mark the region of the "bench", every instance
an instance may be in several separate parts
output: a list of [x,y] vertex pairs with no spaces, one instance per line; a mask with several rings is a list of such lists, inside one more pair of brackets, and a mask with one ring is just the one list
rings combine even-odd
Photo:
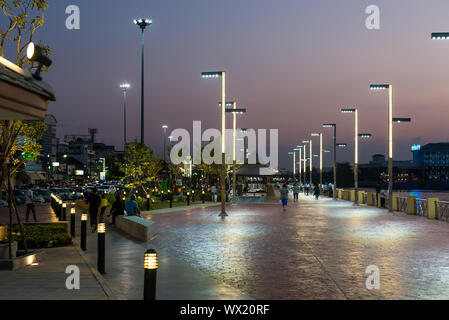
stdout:
[[147,241],[153,238],[156,234],[156,227],[154,222],[145,219],[137,216],[117,216],[115,223],[116,227],[122,231],[135,238],[142,241]]

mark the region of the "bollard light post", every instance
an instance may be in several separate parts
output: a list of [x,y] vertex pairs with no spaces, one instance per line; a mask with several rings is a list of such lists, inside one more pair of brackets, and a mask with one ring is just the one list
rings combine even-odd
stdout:
[[173,196],[170,190],[168,190],[169,203],[169,207],[172,208],[173,206]]
[[68,204],[64,203],[62,205],[62,221],[67,221],[66,211],[67,209],[67,205]]
[[76,210],[73,206],[73,208],[71,208],[70,217],[70,233],[72,237],[75,237],[75,222],[76,214]]
[[86,245],[87,229],[87,225],[88,215],[85,213],[84,212],[81,216],[81,237],[80,246],[81,250],[86,251]]
[[146,208],[148,212],[150,210],[150,206],[151,200],[150,199],[150,195],[147,195]]
[[100,273],[101,274],[105,274],[105,237],[106,227],[105,223],[103,219],[101,219],[98,224],[98,240],[97,261],[97,268]]
[[187,206],[190,206],[190,192],[187,192]]
[[158,264],[158,259],[157,252],[153,249],[149,249],[144,256],[144,295],[143,300],[156,300],[156,283]]
[[202,202],[204,205],[205,201],[205,193],[203,189],[202,194]]

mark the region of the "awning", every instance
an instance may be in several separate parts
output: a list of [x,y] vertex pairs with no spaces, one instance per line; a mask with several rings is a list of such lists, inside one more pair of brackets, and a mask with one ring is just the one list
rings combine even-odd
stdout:
[[43,173],[35,171],[25,171],[25,173],[31,180],[36,181],[42,180],[46,180],[46,178],[43,174]]

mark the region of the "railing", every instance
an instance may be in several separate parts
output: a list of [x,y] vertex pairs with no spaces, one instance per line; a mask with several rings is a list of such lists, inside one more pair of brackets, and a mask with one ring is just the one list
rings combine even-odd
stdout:
[[447,222],[449,218],[449,202],[442,201],[438,201],[437,204],[437,216],[439,220],[443,220]]
[[416,215],[421,215],[419,216],[427,217],[428,215],[427,204],[427,200],[425,199],[416,199]]
[[407,210],[407,198],[401,197],[399,197],[398,202],[399,202],[398,205],[398,211],[401,212],[405,212],[406,214]]

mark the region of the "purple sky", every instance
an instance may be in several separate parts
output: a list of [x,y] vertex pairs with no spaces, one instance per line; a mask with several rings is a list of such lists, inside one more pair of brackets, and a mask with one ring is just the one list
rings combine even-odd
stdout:
[[[360,131],[373,133],[373,139],[360,142],[360,162],[368,162],[374,153],[386,153],[387,122],[387,93],[371,93],[369,83],[394,83],[395,117],[413,117],[413,124],[395,125],[395,159],[411,159],[410,146],[415,143],[449,141],[447,125],[447,102],[449,98],[449,42],[430,41],[430,33],[434,31],[449,31],[449,2],[445,0],[420,1],[414,0],[285,0],[279,1],[257,0],[181,0],[159,1],[83,0],[75,1],[60,0],[51,2],[45,26],[35,37],[47,43],[54,49],[54,67],[44,77],[55,89],[58,102],[52,103],[49,110],[59,121],[58,135],[86,133],[89,126],[99,128],[98,140],[122,148],[122,94],[118,85],[125,80],[132,85],[128,95],[128,140],[140,136],[140,31],[131,21],[138,17],[151,17],[154,23],[146,32],[146,143],[160,153],[162,148],[162,123],[172,128],[192,128],[192,120],[203,120],[203,128],[220,127],[220,116],[217,105],[220,89],[219,82],[200,79],[201,71],[227,70],[228,79],[227,98],[237,100],[240,106],[247,108],[248,113],[239,119],[239,127],[280,129],[280,166],[291,168],[291,159],[286,153],[316,130],[325,132],[325,147],[331,148],[331,129],[321,129],[323,122],[337,122],[339,142],[347,142],[350,147],[338,153],[340,161],[353,159],[353,117],[339,113],[340,107],[359,107]],[[75,3],[81,8],[81,31],[70,31],[65,28],[65,7]],[[381,8],[381,31],[370,31],[365,28],[365,8],[373,3]],[[330,155],[324,166],[330,166]]]

